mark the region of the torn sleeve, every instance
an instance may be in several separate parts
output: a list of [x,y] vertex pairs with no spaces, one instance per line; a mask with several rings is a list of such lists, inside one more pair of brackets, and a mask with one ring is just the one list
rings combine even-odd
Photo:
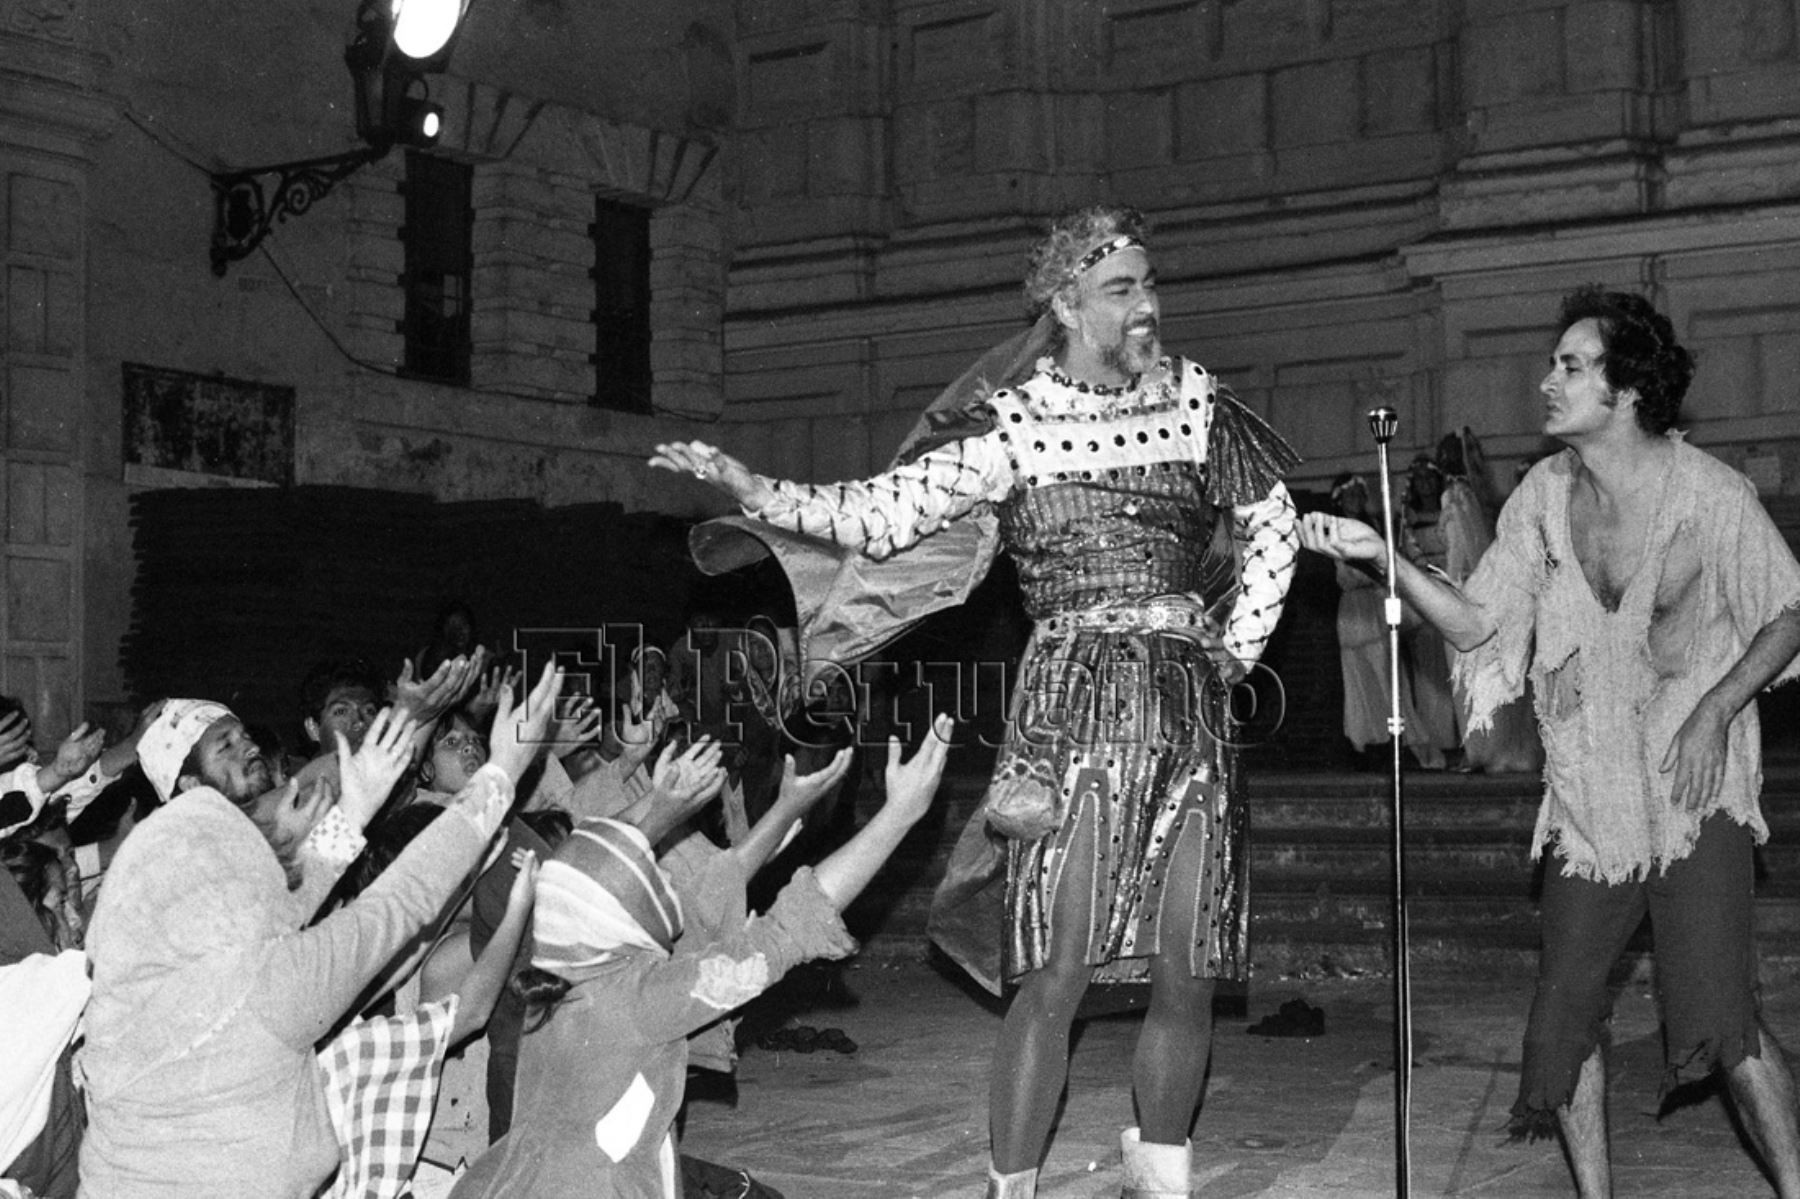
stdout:
[[[1800,606],[1800,564],[1771,520],[1749,481],[1744,480],[1728,511],[1722,535],[1729,551],[1715,556],[1722,574],[1721,588],[1739,640],[1748,645],[1764,627],[1784,612]],[[1770,687],[1800,679],[1800,658],[1793,660],[1771,681]]]
[[1549,551],[1542,518],[1543,483],[1540,471],[1532,473],[1501,511],[1496,537],[1461,590],[1466,598],[1482,607],[1497,627],[1495,633],[1480,645],[1466,652],[1452,650],[1452,679],[1470,731],[1490,729],[1494,711],[1523,694],[1532,652],[1539,600],[1548,577]]

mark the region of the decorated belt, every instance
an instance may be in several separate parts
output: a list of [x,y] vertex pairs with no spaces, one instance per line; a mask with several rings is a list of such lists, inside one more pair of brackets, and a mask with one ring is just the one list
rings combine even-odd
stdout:
[[1187,597],[1172,597],[1168,599],[1154,599],[1137,603],[1119,604],[1053,614],[1037,622],[1038,632],[1054,635],[1079,630],[1134,632],[1168,630],[1217,629],[1215,618],[1206,609]]

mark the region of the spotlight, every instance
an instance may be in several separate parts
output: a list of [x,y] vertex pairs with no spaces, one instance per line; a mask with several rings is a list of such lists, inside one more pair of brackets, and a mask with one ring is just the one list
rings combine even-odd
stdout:
[[469,0],[393,0],[391,12],[393,46],[400,53],[417,62],[422,62],[447,51],[466,11]]
[[423,80],[416,80],[419,94],[405,94],[398,101],[392,125],[388,131],[394,143],[413,148],[428,148],[436,144],[441,133],[443,106],[430,101],[425,91]]
[[[339,154],[212,175],[216,215],[210,255],[214,273],[223,277],[229,263],[249,255],[277,222],[305,212],[343,178],[389,152],[396,145],[424,149],[436,144],[442,132],[443,106],[431,102],[425,76],[445,69],[470,0],[360,0],[355,19],[355,33],[344,54],[353,82],[356,131],[365,146]],[[263,176],[274,176],[272,192],[265,192]]]

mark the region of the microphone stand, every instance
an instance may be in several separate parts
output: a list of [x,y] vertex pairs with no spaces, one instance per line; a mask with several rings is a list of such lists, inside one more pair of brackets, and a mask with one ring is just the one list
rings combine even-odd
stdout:
[[1400,702],[1400,633],[1402,606],[1397,594],[1396,533],[1389,466],[1389,444],[1398,430],[1398,417],[1394,408],[1383,406],[1369,411],[1367,417],[1377,445],[1383,515],[1387,593],[1384,603],[1384,616],[1388,631],[1389,689],[1393,843],[1392,858],[1395,1037],[1396,1069],[1395,1080],[1396,1196],[1407,1199],[1410,1192],[1410,1104],[1412,1048],[1408,927],[1405,889],[1402,760],[1403,717]]

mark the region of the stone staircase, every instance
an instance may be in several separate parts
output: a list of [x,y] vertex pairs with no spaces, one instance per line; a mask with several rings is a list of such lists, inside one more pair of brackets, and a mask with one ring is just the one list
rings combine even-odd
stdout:
[[[1264,774],[1250,781],[1252,844],[1252,955],[1258,975],[1386,973],[1392,971],[1391,827],[1388,779],[1383,774]],[[1537,950],[1537,869],[1527,856],[1542,785],[1535,775],[1469,775],[1419,772],[1406,775],[1406,859],[1410,959],[1416,969],[1462,964],[1533,969]],[[948,776],[935,811],[911,835],[848,918],[871,956],[929,954],[925,930],[930,898],[958,832],[980,802],[987,777],[975,762]],[[1768,767],[1763,802],[1773,837],[1759,853],[1758,934],[1762,958],[1800,961],[1800,762],[1786,761]]]

